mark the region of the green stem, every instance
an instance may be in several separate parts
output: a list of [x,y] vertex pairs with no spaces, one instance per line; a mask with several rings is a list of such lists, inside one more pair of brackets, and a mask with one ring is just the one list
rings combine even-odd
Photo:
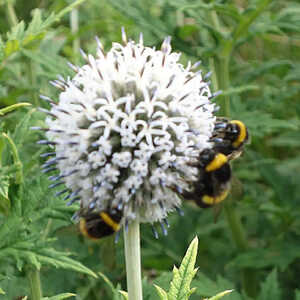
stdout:
[[[229,226],[231,230],[232,236],[239,251],[242,252],[246,251],[249,248],[247,239],[240,218],[237,213],[235,208],[231,203],[230,199],[227,199],[225,205],[225,213]],[[256,273],[254,269],[248,268],[244,268],[242,271],[242,282],[243,286],[248,296],[255,298],[257,293],[258,287],[256,277]]]
[[55,21],[59,21],[61,17],[70,12],[74,9],[79,5],[88,0],[77,0],[73,2],[65,8],[63,9],[56,15],[55,20]]
[[[219,57],[219,87],[221,90],[226,92],[230,86],[229,66],[230,56],[231,52],[231,48],[228,48],[228,53],[227,53],[223,56]],[[230,115],[230,98],[228,94],[226,95],[227,94],[223,95],[224,102],[223,109],[222,109],[225,116],[229,117]]]
[[[230,86],[230,77],[229,68],[230,60],[236,41],[248,28],[255,18],[259,15],[269,2],[271,0],[265,0],[252,15],[248,17],[246,22],[241,22],[236,28],[231,39],[223,40],[223,47],[217,58],[216,64],[218,67],[218,88],[224,91],[228,90]],[[233,203],[228,199],[225,204],[225,215],[231,231],[233,239],[240,253],[246,251],[249,247],[243,225]],[[256,298],[257,290],[257,282],[255,269],[245,268],[242,271],[242,284],[248,296]],[[223,95],[224,103],[223,112],[225,116],[230,117],[230,99],[229,95]],[[211,17],[212,22],[216,28],[221,28],[216,14],[212,14]]]
[[128,300],[142,300],[142,291],[141,270],[141,266],[140,243],[140,236],[139,221],[135,220],[129,224],[127,233],[125,228],[124,231],[125,252],[126,270],[127,280]]
[[247,32],[249,27],[253,22],[264,10],[269,4],[272,0],[262,0],[264,1],[260,1],[259,4],[256,9],[252,11],[249,15],[244,17],[240,23],[238,25],[234,31],[233,35],[234,43],[241,35],[242,37],[244,33]]
[[27,272],[27,276],[29,280],[31,292],[31,300],[41,300],[42,298],[42,293],[40,279],[40,273],[36,268],[32,267],[28,267]]
[[79,53],[80,45],[80,39],[78,38],[79,22],[79,15],[78,10],[79,9],[75,8],[71,11],[70,16],[70,21],[71,31],[74,37],[72,45],[73,50],[73,54],[77,57],[79,56],[75,55]]
[[[240,253],[248,250],[248,243],[244,229],[239,216],[236,210],[236,208],[228,198],[225,205],[225,213],[228,224],[232,234],[233,239]],[[228,45],[219,61],[219,89],[227,91],[230,85],[229,68],[229,64],[232,47],[230,46],[233,44],[228,44]],[[257,284],[256,273],[254,269],[248,268],[244,268],[242,271],[242,283],[247,295],[251,297],[255,297],[257,292]],[[224,95],[224,110],[225,116],[230,117],[230,98],[228,95]]]

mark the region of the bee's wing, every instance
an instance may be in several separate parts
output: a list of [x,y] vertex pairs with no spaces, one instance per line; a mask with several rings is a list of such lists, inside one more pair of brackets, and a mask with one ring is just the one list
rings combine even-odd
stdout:
[[95,227],[96,225],[100,225],[102,223],[104,224],[103,220],[100,217],[100,215],[98,218],[94,218],[87,221],[86,222],[86,228],[89,229]]

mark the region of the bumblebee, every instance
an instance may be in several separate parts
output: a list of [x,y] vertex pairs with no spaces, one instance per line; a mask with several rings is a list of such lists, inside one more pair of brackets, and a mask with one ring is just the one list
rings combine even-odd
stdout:
[[224,154],[216,152],[214,149],[206,149],[201,152],[198,163],[193,165],[199,168],[200,173],[198,181],[194,182],[192,185],[192,191],[183,191],[181,194],[184,199],[190,199],[195,201],[197,205],[203,208],[210,207],[223,201],[227,196],[229,192],[230,188],[231,172],[231,168],[228,162],[228,158]]
[[243,151],[243,147],[249,140],[249,135],[248,130],[244,123],[238,120],[231,120],[231,121],[224,119],[219,119],[215,126],[215,133],[212,139],[215,143],[213,148],[217,152],[223,153],[230,160],[232,160],[239,157]]
[[120,222],[122,218],[122,213],[118,210],[114,210],[112,211],[104,211],[96,213],[93,212],[82,215],[80,220],[79,227],[82,234],[87,237],[94,240],[102,238],[113,234],[119,230],[121,226],[120,227]]

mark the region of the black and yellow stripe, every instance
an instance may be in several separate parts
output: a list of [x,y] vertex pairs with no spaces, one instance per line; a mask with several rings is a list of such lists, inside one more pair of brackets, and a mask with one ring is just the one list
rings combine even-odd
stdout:
[[238,120],[234,120],[230,121],[231,124],[235,124],[238,129],[238,134],[237,134],[235,139],[232,143],[233,147],[237,148],[241,146],[246,141],[248,137],[247,128],[244,123]]
[[207,172],[212,172],[217,170],[221,168],[222,168],[222,166],[228,162],[228,160],[226,156],[224,154],[220,153],[216,153],[212,161],[211,161],[206,165],[205,170]]
[[91,239],[95,240],[111,235],[116,232],[120,230],[120,223],[122,216],[120,211],[116,211],[112,212],[103,211],[98,213],[87,213],[82,216],[80,220],[79,227],[80,230],[83,235]]

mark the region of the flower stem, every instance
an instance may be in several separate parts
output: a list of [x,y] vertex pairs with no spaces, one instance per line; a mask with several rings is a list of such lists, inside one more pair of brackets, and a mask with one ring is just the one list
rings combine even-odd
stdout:
[[32,267],[28,267],[27,270],[27,276],[29,280],[31,292],[31,298],[29,299],[36,300],[41,300],[42,298],[42,292],[40,280],[40,276],[39,272],[36,268]]
[[139,221],[135,220],[129,224],[128,228],[128,232],[124,229],[125,252],[126,270],[127,280],[128,300],[142,300],[142,291],[141,270],[141,266],[140,243],[140,236]]

